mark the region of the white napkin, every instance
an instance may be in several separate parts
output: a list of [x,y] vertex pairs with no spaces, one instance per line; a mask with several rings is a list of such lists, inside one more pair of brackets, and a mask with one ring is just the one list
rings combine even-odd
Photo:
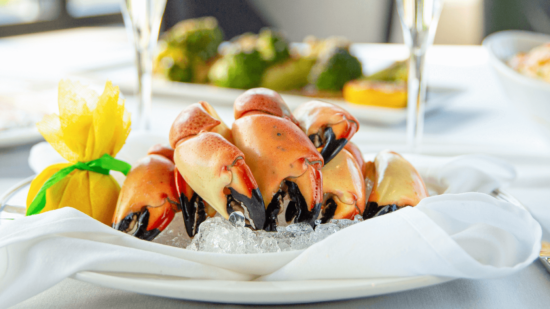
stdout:
[[426,198],[415,208],[411,207],[349,227],[302,251],[267,254],[236,255],[189,251],[140,240],[110,228],[74,209],[68,207],[35,216],[26,217],[0,228],[0,307],[9,307],[48,288],[79,271],[109,271],[154,274],[195,278],[230,280],[253,280],[259,275],[265,275],[257,279],[266,281],[320,279],[347,279],[426,275],[460,278],[482,279],[508,275],[529,265],[537,256],[540,249],[541,228],[526,210],[509,203],[500,201],[482,193],[464,193],[456,195],[450,194]]

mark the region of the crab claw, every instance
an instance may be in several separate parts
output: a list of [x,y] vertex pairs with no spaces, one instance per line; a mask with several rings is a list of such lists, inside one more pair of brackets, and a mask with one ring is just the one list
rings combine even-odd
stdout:
[[359,129],[359,123],[357,119],[341,107],[326,102],[318,101],[310,101],[301,105],[294,111],[294,115],[298,121],[299,125],[313,143],[318,148],[322,148],[320,151],[324,159],[325,164],[328,164],[346,144]]
[[[168,148],[156,145],[150,151],[148,155],[137,162],[127,176],[121,189],[111,227],[145,240],[152,240],[167,227],[179,210],[179,206],[173,173],[175,167],[173,162],[168,158],[173,151]],[[156,153],[164,153],[162,155]]]
[[243,153],[220,134],[208,131],[215,128],[221,122],[213,117],[199,104],[194,104],[182,111],[175,121],[170,132],[170,142],[175,148],[174,160],[181,178],[176,177],[181,198],[184,218],[188,234],[192,236],[197,232],[198,225],[205,219],[204,212],[210,206],[227,219],[233,211],[241,211],[245,216],[247,224],[256,229],[262,228],[265,222],[265,211],[262,197],[252,174],[245,162]]
[[352,143],[354,142],[349,141],[344,148],[346,150],[354,157],[360,168],[364,179],[366,176],[366,170],[367,166],[364,160],[363,154],[356,144]]
[[290,120],[262,113],[248,115],[235,121],[232,128],[235,144],[245,155],[245,160],[257,181],[265,205],[267,205],[264,229],[270,231],[275,229],[281,215],[286,222],[307,222],[313,225],[319,213],[322,199],[322,176],[320,172],[323,165],[323,159],[304,133]]
[[368,200],[367,207],[362,217],[369,218],[385,214],[406,206],[415,206],[424,198],[428,196],[425,185],[421,177],[413,166],[399,154],[386,150],[378,153],[373,162],[367,162],[367,175],[373,182],[373,188]]
[[264,88],[253,88],[246,91],[237,98],[234,103],[234,118],[238,119],[246,115],[258,113],[267,114],[283,118],[285,118],[298,125],[297,121],[292,114],[289,108],[280,95],[276,92],[270,89]]
[[363,214],[366,204],[366,193],[365,182],[360,168],[353,155],[344,149],[340,152],[327,164],[322,168],[323,178],[323,190],[324,196],[321,214],[321,219],[322,223],[326,223],[331,219],[352,219],[358,214]]

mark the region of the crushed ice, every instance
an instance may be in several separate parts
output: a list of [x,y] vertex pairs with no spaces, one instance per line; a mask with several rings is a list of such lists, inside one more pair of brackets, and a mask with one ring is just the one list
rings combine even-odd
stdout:
[[[210,218],[201,224],[198,233],[187,247],[188,250],[222,253],[242,254],[249,253],[266,253],[299,250],[304,249],[320,241],[344,228],[363,221],[362,217],[358,215],[354,220],[330,220],[330,222],[325,224],[321,224],[320,220],[316,221],[316,226],[315,231],[308,223],[302,223],[292,224],[285,227],[277,226],[277,232],[255,231],[246,227],[244,217],[240,212],[233,212],[228,221],[221,217]],[[175,245],[181,247],[181,241],[176,237],[171,245]]]

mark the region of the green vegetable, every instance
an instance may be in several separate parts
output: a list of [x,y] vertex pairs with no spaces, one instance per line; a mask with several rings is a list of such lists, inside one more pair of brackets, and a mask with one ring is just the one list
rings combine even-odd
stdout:
[[223,31],[219,28],[217,20],[213,17],[204,17],[201,18],[185,20],[178,23],[173,27],[163,36],[163,40],[169,44],[180,48],[187,51],[190,55],[195,56],[205,61],[217,55],[218,48],[223,39]]
[[362,74],[362,66],[358,59],[350,54],[348,50],[344,48],[339,47],[333,49],[331,53],[326,53],[323,57],[319,58],[317,62],[312,69],[309,76],[310,83],[315,85],[318,90],[338,91],[342,89],[345,83],[351,80],[359,78]]
[[190,58],[185,51],[180,48],[168,45],[164,45],[161,49],[156,58],[154,68],[156,73],[160,73],[170,80],[184,82],[190,82],[193,78],[193,70]]
[[260,84],[263,72],[265,68],[265,64],[258,51],[254,50],[248,53],[243,51],[226,55],[214,63],[209,72],[208,77],[213,84],[222,87],[246,89],[256,87]]
[[299,89],[308,84],[308,76],[312,67],[315,63],[315,59],[307,58],[299,58],[297,59],[290,59],[282,63],[271,66],[265,70],[260,86],[278,91]]
[[263,59],[269,64],[273,64],[281,62],[286,60],[290,58],[290,54],[288,42],[286,40],[280,32],[276,32],[268,28],[263,28],[258,36],[256,44],[256,48],[260,53]]

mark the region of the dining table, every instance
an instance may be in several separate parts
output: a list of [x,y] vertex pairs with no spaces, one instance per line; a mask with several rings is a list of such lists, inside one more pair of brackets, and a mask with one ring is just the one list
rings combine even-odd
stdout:
[[[502,159],[514,165],[518,174],[516,180],[504,190],[519,200],[542,226],[543,240],[550,241],[550,129],[523,110],[521,104],[510,101],[490,65],[486,51],[479,45],[435,45],[428,50],[427,65],[428,87],[441,87],[453,89],[458,93],[425,115],[424,135],[420,146],[414,152],[436,156],[458,156],[468,154],[483,154]],[[137,111],[137,100],[131,85],[135,83],[134,52],[122,25],[89,27],[10,37],[0,39],[0,96],[16,96],[34,92],[45,104],[56,105],[57,82],[62,79],[78,80],[100,90],[106,80],[112,80],[115,85],[120,84],[128,108],[132,114]],[[481,280],[458,279],[429,287],[364,298],[287,306],[300,308],[515,308],[548,308],[550,301],[550,275],[540,261],[536,260],[528,267],[507,277]],[[68,278],[53,287],[18,304],[12,308],[235,308],[241,305],[202,302],[165,298],[113,289]],[[402,153],[410,151],[405,141],[405,122],[389,125],[362,121],[353,141],[365,153],[375,153],[384,149],[392,149]],[[16,143],[0,148],[0,194],[34,173],[27,162],[33,143]],[[401,44],[354,43],[350,51],[363,62],[365,72],[371,72],[407,57],[407,48]],[[151,131],[167,136],[173,119],[184,107],[199,100],[197,97],[154,94]],[[212,103],[224,121],[232,123],[232,102]],[[403,256],[402,263],[407,263],[407,257]]]

